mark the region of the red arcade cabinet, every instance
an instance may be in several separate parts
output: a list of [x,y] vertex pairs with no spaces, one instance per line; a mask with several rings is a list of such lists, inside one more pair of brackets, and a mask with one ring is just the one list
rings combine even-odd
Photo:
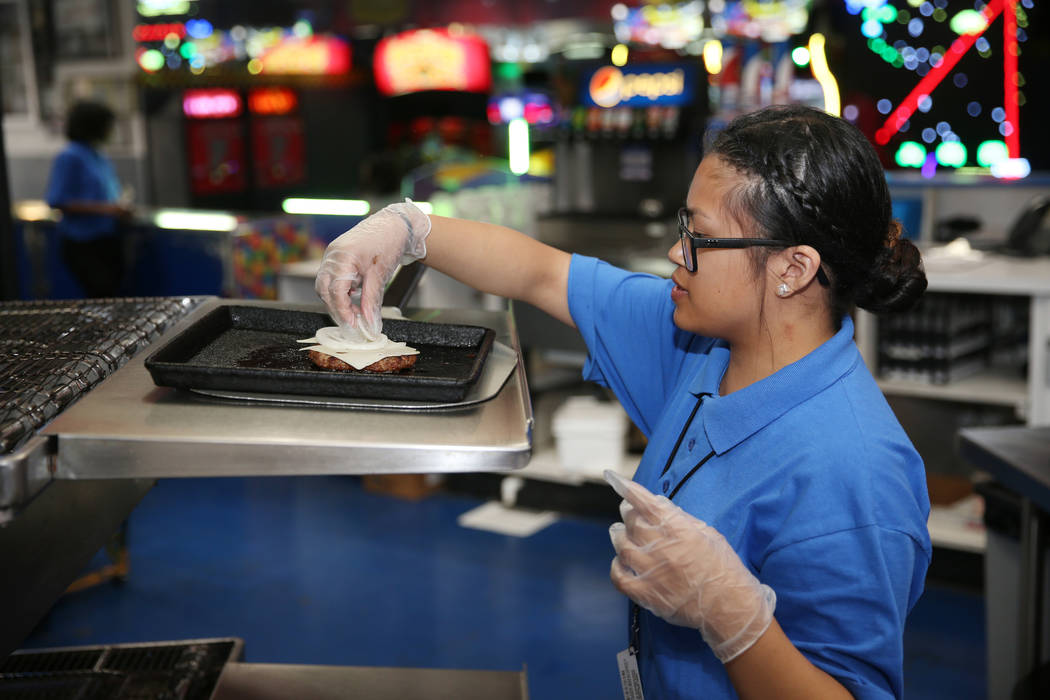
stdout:
[[279,188],[300,183],[306,178],[304,136],[302,121],[296,113],[298,100],[295,92],[288,87],[263,87],[250,90],[248,102],[251,115],[251,135],[253,162],[253,172],[256,186],[260,188]]
[[183,112],[187,120],[186,125],[189,175],[192,194],[196,197],[245,191],[248,185],[246,170],[246,155],[242,123],[239,118],[243,112],[243,100],[237,91],[225,88],[187,89],[183,96]]

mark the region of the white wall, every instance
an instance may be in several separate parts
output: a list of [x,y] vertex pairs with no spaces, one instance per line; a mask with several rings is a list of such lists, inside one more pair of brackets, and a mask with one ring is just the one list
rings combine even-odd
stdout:
[[[67,99],[103,94],[112,95],[123,104],[111,104],[116,111],[128,114],[125,130],[119,142],[104,148],[112,160],[122,183],[134,187],[136,193],[147,193],[146,148],[145,128],[135,83],[137,68],[134,62],[132,32],[135,20],[134,4],[127,2],[118,2],[117,33],[121,39],[122,55],[106,60],[56,62],[51,90],[55,91],[57,109],[64,110]],[[43,197],[52,160],[65,144],[61,123],[47,123],[36,117],[29,120],[3,120],[3,132],[11,200],[36,199]],[[26,5],[37,0],[17,0]]]

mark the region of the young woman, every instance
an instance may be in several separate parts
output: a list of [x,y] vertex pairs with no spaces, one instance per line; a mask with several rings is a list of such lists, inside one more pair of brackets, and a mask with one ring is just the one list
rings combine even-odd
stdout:
[[[526,301],[580,330],[589,350],[584,377],[611,388],[650,442],[633,481],[613,484],[624,497],[624,523],[613,527],[613,582],[636,601],[630,607],[629,658],[636,661],[647,698],[796,697],[900,697],[902,690],[902,635],[905,619],[921,593],[931,552],[926,523],[929,507],[922,462],[889,408],[855,346],[849,312],[855,305],[880,313],[909,307],[926,288],[918,253],[891,218],[887,183],[874,151],[854,126],[817,110],[796,106],[769,108],[737,118],[716,136],[696,172],[677,220],[680,238],[668,254],[677,267],[670,280],[619,270],[592,258],[573,256],[501,227],[424,215],[410,203],[391,205],[331,243],[317,278],[317,291],[339,322],[373,335],[378,328],[382,287],[403,256],[417,258],[480,290]],[[359,305],[349,294],[361,289]]]

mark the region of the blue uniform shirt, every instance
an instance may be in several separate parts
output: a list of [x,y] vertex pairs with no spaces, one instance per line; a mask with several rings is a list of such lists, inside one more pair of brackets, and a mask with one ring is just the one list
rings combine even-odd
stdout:
[[[926,525],[929,509],[923,464],[868,371],[853,340],[853,323],[847,316],[837,334],[807,356],[752,385],[722,397],[718,389],[731,353],[725,341],[698,336],[674,326],[670,280],[626,272],[589,257],[572,257],[568,295],[571,314],[589,349],[583,376],[613,390],[649,443],[634,479],[655,493],[669,495],[681,483],[673,502],[723,533],[745,565],[777,594],[775,618],[802,654],[860,698],[901,697],[904,620],[921,594],[932,550]],[[642,610],[639,665],[645,693],[652,698],[723,698],[736,696],[723,667],[696,630],[671,625]],[[699,397],[704,397],[665,476],[660,475]],[[689,471],[706,458],[704,465],[687,478]]]
[[[110,161],[98,151],[83,143],[71,142],[54,160],[45,199],[50,206],[57,208],[74,201],[117,202],[120,195],[120,185]],[[115,233],[116,223],[114,217],[94,214],[64,214],[58,225],[61,234],[77,241],[84,241]]]

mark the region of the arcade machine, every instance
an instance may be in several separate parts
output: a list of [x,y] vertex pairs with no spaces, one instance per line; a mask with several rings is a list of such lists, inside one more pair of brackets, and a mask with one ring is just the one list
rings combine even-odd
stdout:
[[182,104],[185,121],[187,164],[192,204],[204,208],[213,208],[217,205],[243,205],[249,189],[248,149],[245,136],[244,101],[239,91],[227,88],[200,88],[184,90]]
[[442,29],[423,29],[404,32],[381,39],[374,48],[373,69],[376,88],[382,99],[379,108],[386,126],[386,152],[377,155],[373,169],[374,188],[399,191],[423,200],[434,190],[418,191],[403,179],[422,166],[432,166],[428,172],[449,162],[455,162],[458,170],[470,161],[480,161],[492,153],[491,129],[486,120],[486,102],[492,83],[488,44],[480,36],[467,32]]
[[199,88],[186,90],[183,97],[190,187],[193,204],[203,207],[223,206],[272,209],[288,191],[306,180],[304,124],[297,112],[298,98],[294,90],[280,85],[248,88],[246,101],[241,90],[225,88]]
[[249,108],[254,180],[259,189],[283,189],[302,183],[306,178],[304,132],[303,124],[296,112],[298,101],[295,91],[287,87],[274,86],[253,88],[249,92]]

